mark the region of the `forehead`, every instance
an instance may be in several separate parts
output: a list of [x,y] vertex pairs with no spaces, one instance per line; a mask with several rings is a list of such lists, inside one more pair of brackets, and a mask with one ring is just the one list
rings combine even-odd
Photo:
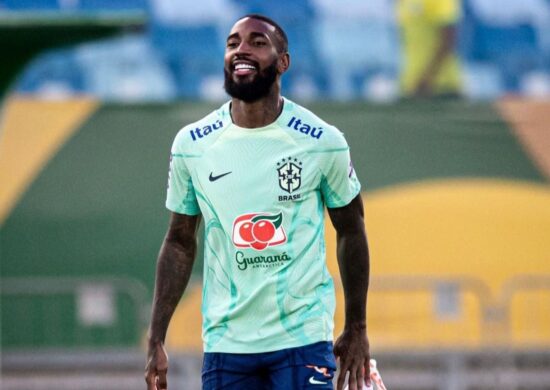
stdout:
[[234,36],[238,36],[242,37],[253,34],[263,35],[266,36],[272,40],[275,40],[275,27],[261,20],[256,19],[247,17],[236,22],[229,33],[229,37]]

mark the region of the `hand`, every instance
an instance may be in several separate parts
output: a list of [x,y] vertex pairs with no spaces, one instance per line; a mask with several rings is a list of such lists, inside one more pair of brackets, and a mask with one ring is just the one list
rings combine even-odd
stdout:
[[364,326],[356,326],[345,330],[336,341],[334,347],[334,353],[340,364],[340,370],[337,381],[337,390],[342,390],[347,372],[349,372],[349,377],[348,384],[349,390],[361,390],[364,382],[368,386],[370,386],[370,357],[368,337]]
[[168,360],[168,356],[162,342],[161,342],[149,347],[147,364],[145,370],[145,378],[147,385],[147,390],[167,390],[167,380]]

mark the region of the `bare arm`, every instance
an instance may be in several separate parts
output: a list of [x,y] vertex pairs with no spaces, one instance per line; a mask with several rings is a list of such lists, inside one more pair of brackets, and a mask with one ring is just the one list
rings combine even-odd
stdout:
[[440,28],[440,39],[438,47],[419,80],[415,90],[415,95],[424,96],[431,95],[433,82],[439,73],[441,67],[444,62],[453,51],[456,39],[456,25],[447,25]]
[[366,322],[366,306],[370,267],[368,247],[364,225],[364,214],[361,196],[357,195],[348,206],[327,210],[337,233],[337,258],[344,291],[345,303],[345,324],[343,334],[335,341],[334,352],[340,361],[340,371],[337,383],[337,390],[343,389],[346,372],[350,371],[349,382],[349,390],[361,389],[363,381],[369,382],[369,366],[370,356]]
[[196,234],[201,216],[191,216],[172,213],[168,230],[161,247],[157,262],[155,288],[148,344],[148,357],[145,375],[148,390],[167,389],[166,373],[168,368],[168,358],[164,347],[164,343],[169,323],[179,301],[189,281],[196,253]]

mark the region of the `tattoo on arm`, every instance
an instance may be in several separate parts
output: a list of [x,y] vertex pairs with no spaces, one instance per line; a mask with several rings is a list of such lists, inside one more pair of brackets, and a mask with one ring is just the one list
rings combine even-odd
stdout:
[[173,213],[170,226],[163,242],[157,262],[155,288],[149,337],[149,343],[152,345],[165,339],[169,322],[184,291],[189,281],[196,253],[196,233],[200,219],[198,216],[186,216]]

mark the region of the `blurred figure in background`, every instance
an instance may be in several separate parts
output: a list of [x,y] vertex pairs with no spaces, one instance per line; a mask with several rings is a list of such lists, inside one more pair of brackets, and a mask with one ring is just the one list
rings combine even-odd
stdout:
[[458,97],[461,92],[461,85],[460,66],[455,50],[456,27],[461,15],[460,0],[397,0],[397,15],[401,30],[403,54],[403,65],[401,70],[400,81],[403,95],[407,97]]

